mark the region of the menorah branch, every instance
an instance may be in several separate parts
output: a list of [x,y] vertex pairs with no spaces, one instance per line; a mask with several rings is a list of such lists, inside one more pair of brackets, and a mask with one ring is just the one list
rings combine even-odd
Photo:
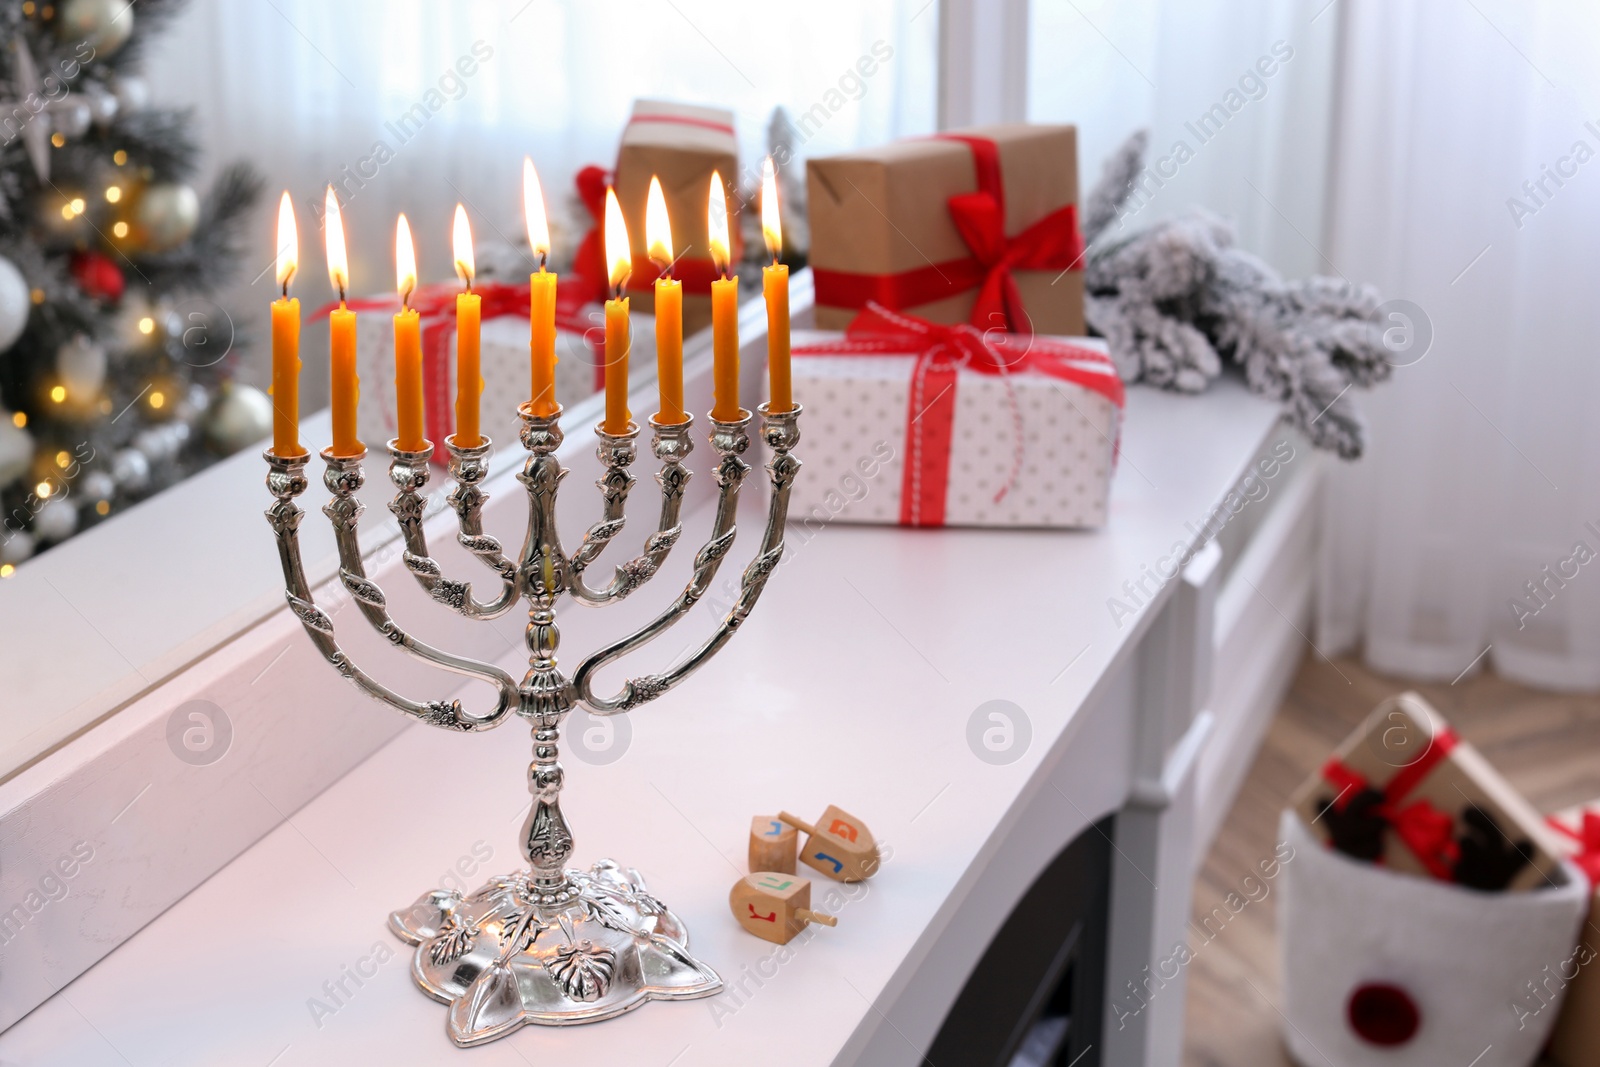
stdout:
[[[304,571],[297,530],[305,513],[294,501],[309,486],[305,471],[310,455],[280,456],[270,449],[265,454],[269,467],[267,484],[275,499],[265,514],[276,535],[288,603],[314,645],[339,673],[368,695],[423,722],[446,729],[465,731],[492,728],[506,717],[515,699],[515,687],[508,675],[489,665],[461,660],[461,672],[493,682],[500,691],[498,702],[487,716],[468,716],[459,700],[414,702],[390,689],[360,669],[337,642],[331,617],[316,605]],[[332,519],[339,510],[351,512],[351,526],[360,515],[359,502],[349,497],[361,483],[360,455],[352,463],[329,464],[324,483],[349,503],[337,510],[325,509]],[[364,576],[357,547],[354,552],[355,569],[351,569],[346,558],[347,546],[336,534],[341,554],[341,582],[356,601],[366,607],[372,598],[382,607],[382,592]],[[392,632],[406,637],[397,626]]]
[[423,493],[429,480],[433,446],[427,443],[419,450],[400,449],[397,439],[387,443],[391,459],[389,476],[397,491],[389,506],[399,523],[405,548],[404,564],[433,599],[472,619],[493,619],[507,612],[516,601],[515,566],[504,558],[498,540],[482,535],[481,509],[486,497],[475,485],[487,475],[486,457],[493,444],[486,438],[481,446],[469,450],[458,449],[447,441],[451,454],[450,468],[457,484],[448,499],[457,512],[461,529],[460,542],[502,576],[502,592],[493,601],[481,602],[473,597],[470,583],[445,577],[439,564],[431,557],[423,525],[426,503]]
[[602,698],[593,691],[597,670],[655,639],[682,618],[704,594],[734,541],[739,490],[750,467],[739,457],[748,447],[748,413],[737,421],[713,421],[712,444],[722,458],[714,475],[719,485],[719,499],[711,536],[697,555],[695,570],[687,586],[671,606],[636,631],[598,650],[577,667],[573,682],[581,701],[598,715],[621,713],[658,697],[692,674],[724,645],[748,615],[782,556],[784,525],[790,488],[800,463],[789,452],[799,439],[797,423],[800,408],[773,415],[762,405],[763,436],[775,454],[767,466],[771,475],[772,494],[767,525],[759,551],[743,575],[739,599],[709,638],[665,672],[628,679],[616,695]]
[[634,457],[635,428],[625,435],[612,435],[597,427],[601,442],[596,452],[606,470],[599,483],[606,507],[601,521],[592,527],[572,559],[572,591],[577,600],[596,605],[624,598],[653,578],[683,532],[679,520],[683,498],[691,473],[682,462],[692,450],[692,416],[677,424],[661,424],[652,416],[652,452],[663,464],[655,476],[662,493],[658,528],[647,538],[642,554],[616,567],[611,581],[599,590],[588,585],[585,573],[588,564],[622,528],[624,502],[635,480],[626,472]]

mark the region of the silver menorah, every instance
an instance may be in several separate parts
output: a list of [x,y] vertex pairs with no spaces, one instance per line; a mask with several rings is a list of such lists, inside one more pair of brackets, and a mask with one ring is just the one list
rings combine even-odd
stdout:
[[384,593],[365,573],[357,532],[365,455],[323,456],[342,585],[379,635],[417,659],[495,685],[499,696],[488,714],[470,715],[458,700],[417,702],[395,693],[358,667],[336,641],[332,620],[313,600],[300,557],[298,528],[304,512],[294,501],[307,487],[307,456],[266,455],[273,503],[265,513],[277,537],[289,605],[322,655],[363,692],[429,725],[461,732],[497,727],[513,709],[532,724],[531,807],[520,834],[528,869],[491,880],[470,895],[435,889],[389,917],[391,931],[416,947],[412,976],[426,994],[449,1005],[448,1033],[461,1047],[485,1043],[528,1023],[569,1024],[607,1019],[654,999],[691,999],[715,994],[722,986],[717,973],[690,955],[683,923],[648,891],[638,872],[603,859],[587,871],[565,868],[574,843],[559,801],[565,772],[557,759],[562,718],[580,703],[596,716],[623,713],[672,689],[723,647],[749,614],[782,556],[788,498],[801,462],[793,457],[800,407],[778,413],[759,407],[772,491],[763,540],[743,576],[737,600],[709,638],[662,673],[630,678],[613,697],[595,694],[598,670],[665,632],[704,596],[735,540],[738,493],[750,467],[741,457],[748,447],[749,412],[734,421],[711,421],[718,499],[710,535],[696,556],[692,576],[672,604],[637,630],[592,652],[569,678],[558,668],[555,606],[564,593],[593,606],[619,602],[653,578],[680,537],[692,419],[672,426],[651,421],[661,495],[660,519],[639,556],[616,567],[610,581],[597,589],[585,577],[598,555],[622,531],[639,428],[615,435],[597,427],[603,513],[570,556],[562,550],[556,526],[557,487],[565,473],[555,454],[563,439],[559,414],[535,415],[526,403],[520,413],[530,520],[518,562],[481,525],[491,441],[465,448],[446,438],[453,489],[446,500],[458,516],[460,544],[496,574],[500,589],[491,600],[478,599],[468,582],[447,578],[429,552],[422,522],[432,446],[411,452],[390,441],[390,478],[398,491],[389,506],[402,530],[405,565],[433,599],[472,619],[498,618],[526,597],[529,668],[520,684],[497,666],[443,651],[412,636],[391,618]]

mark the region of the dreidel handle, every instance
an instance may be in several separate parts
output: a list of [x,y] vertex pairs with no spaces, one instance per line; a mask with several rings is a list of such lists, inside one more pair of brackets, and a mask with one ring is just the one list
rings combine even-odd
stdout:
[[818,836],[818,831],[813,825],[785,811],[780,811],[778,816],[779,820],[808,834],[814,836]]
[[794,916],[803,922],[815,923],[830,927],[837,927],[837,917],[823,913],[815,912],[808,909],[797,909]]

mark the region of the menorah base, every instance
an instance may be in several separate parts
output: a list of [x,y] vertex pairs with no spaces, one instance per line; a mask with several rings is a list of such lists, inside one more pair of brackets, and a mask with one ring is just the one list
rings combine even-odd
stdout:
[[536,888],[527,872],[494,879],[465,897],[453,890],[430,890],[408,908],[390,913],[389,926],[396,935],[417,947],[411,972],[419,988],[449,1007],[447,1030],[458,1047],[476,1046],[506,1035],[525,1024],[570,1025],[612,1018],[654,999],[693,999],[713,995],[723,987],[719,975],[687,952],[687,933],[679,919],[647,891],[639,873],[604,858],[587,871],[568,870],[565,892],[547,894]]

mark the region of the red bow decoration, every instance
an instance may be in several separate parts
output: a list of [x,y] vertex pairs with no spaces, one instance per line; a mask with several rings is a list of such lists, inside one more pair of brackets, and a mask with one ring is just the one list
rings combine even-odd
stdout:
[[[571,291],[579,304],[589,301],[604,301],[609,294],[608,273],[603,245],[603,223],[605,192],[611,180],[610,174],[599,165],[588,165],[576,172],[575,185],[579,197],[592,219],[592,225],[581,240],[574,259],[572,273],[577,280]],[[558,293],[558,299],[564,294]]]
[[[970,324],[943,325],[889,310],[872,301],[851,323],[843,340],[796,347],[795,356],[914,355],[909,394],[905,465],[902,487],[900,524],[914,526],[943,526],[953,437],[958,371],[963,368],[1008,379],[1010,375],[1031,372],[1072,383],[1104,396],[1120,411],[1124,404],[1124,388],[1110,357],[1092,349],[1036,337],[1021,338],[994,330],[980,331]],[[1013,485],[1021,467],[1024,435],[1010,380],[1006,381],[1014,432],[1013,462],[1007,479],[994,498],[998,503]]]
[[1578,843],[1579,851],[1570,858],[1585,874],[1593,888],[1600,891],[1600,811],[1585,810],[1577,830],[1552,817],[1547,820],[1548,824],[1560,833]]
[[[1430,874],[1438,879],[1450,882],[1460,851],[1454,836],[1454,818],[1425,799],[1402,805],[1403,801],[1455,747],[1458,737],[1447,728],[1440,730],[1424,755],[1397,771],[1383,790],[1384,800],[1370,811],[1373,815],[1385,821]],[[1369,788],[1369,781],[1363,776],[1333,756],[1322,768],[1323,777],[1340,790],[1333,807],[1342,812],[1353,795]]]
[[969,322],[981,328],[1001,327],[1012,333],[1029,334],[1033,332],[1012,270],[1068,270],[1079,265],[1085,249],[1076,221],[1076,205],[1068,204],[1040,219],[1012,238],[1005,237],[1005,204],[998,149],[994,141],[985,138],[955,134],[941,134],[939,138],[967,143],[973,154],[979,190],[949,197],[948,207],[955,226],[985,272]]
[[[418,287],[411,294],[409,306],[418,311],[422,324],[422,341],[426,430],[430,441],[441,443],[454,429],[453,389],[449,380],[449,341],[455,330],[456,297],[461,291],[459,283],[441,282]],[[570,286],[559,280],[556,319],[560,328],[583,334],[595,356],[596,370],[603,375],[603,328],[592,327],[582,310],[585,304],[576,281]],[[481,280],[471,290],[481,298],[480,321],[511,315],[528,315],[529,297],[527,285]],[[347,301],[345,306],[356,312],[398,311],[402,303],[396,294]],[[321,319],[340,306],[336,301],[316,310],[309,321]],[[433,463],[446,466],[449,457],[440,450],[434,452]]]

